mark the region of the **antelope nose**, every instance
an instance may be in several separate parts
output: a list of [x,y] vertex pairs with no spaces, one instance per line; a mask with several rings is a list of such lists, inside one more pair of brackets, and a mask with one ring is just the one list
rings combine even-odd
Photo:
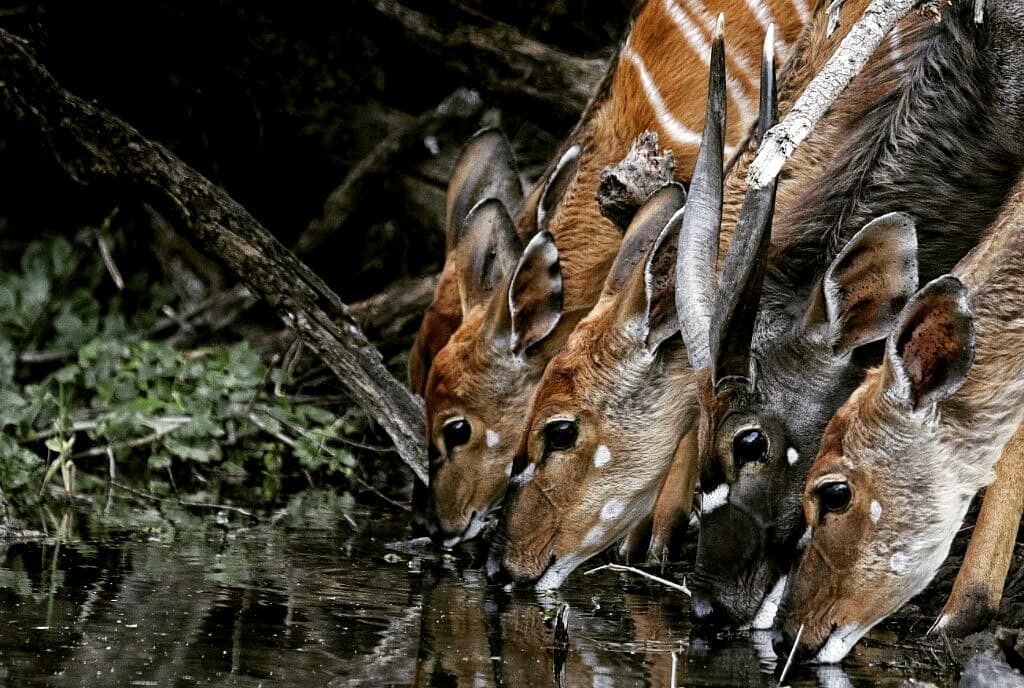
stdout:
[[794,639],[793,634],[784,629],[774,629],[772,639],[773,648],[779,660],[786,661],[792,653],[795,661],[802,661],[807,659],[814,649],[804,643],[797,646],[794,654]]
[[502,553],[498,551],[492,545],[485,566],[485,573],[488,580],[491,583],[504,585],[512,582],[512,577],[502,563]]
[[448,519],[440,517],[436,518],[436,529],[430,534],[435,543],[446,548],[451,549],[460,543],[476,517],[478,511],[474,510],[469,512],[467,516],[460,517],[457,521],[452,521]]
[[715,627],[727,626],[731,623],[731,619],[721,606],[714,603],[711,597],[706,591],[699,589],[693,589],[692,594],[691,611],[695,621],[699,624]]

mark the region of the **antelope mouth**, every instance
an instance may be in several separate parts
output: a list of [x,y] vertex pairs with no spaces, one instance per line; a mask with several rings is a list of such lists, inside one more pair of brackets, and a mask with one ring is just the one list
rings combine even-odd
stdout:
[[853,647],[869,629],[856,624],[850,623],[833,629],[814,655],[810,663],[821,664],[836,664],[843,660]]
[[543,571],[534,584],[535,591],[541,594],[556,590],[560,587],[576,568],[587,559],[572,555],[559,559],[552,555],[550,563]]
[[758,609],[750,623],[742,627],[741,630],[764,631],[772,628],[783,597],[788,579],[788,575],[781,575],[763,597]]
[[493,521],[492,517],[496,509],[489,508],[481,511],[474,511],[464,531],[460,534],[448,538],[442,541],[442,545],[445,549],[450,550],[462,543],[474,539],[490,525]]

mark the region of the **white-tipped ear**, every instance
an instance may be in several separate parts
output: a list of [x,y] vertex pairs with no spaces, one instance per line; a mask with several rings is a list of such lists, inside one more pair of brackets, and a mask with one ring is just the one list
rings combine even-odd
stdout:
[[488,300],[502,282],[513,270],[521,250],[521,246],[515,227],[502,202],[496,199],[487,199],[479,203],[469,212],[459,242],[453,250],[452,258],[457,261],[461,304],[464,317],[472,308]]
[[564,152],[556,166],[546,181],[537,208],[536,226],[539,231],[546,231],[556,208],[571,185],[577,174],[582,150],[579,144],[572,146]]
[[563,301],[563,290],[558,251],[552,235],[547,232],[539,232],[528,244],[511,279],[507,300],[511,328],[510,347],[517,356],[522,354],[552,333],[561,318]]
[[944,275],[929,283],[912,298],[900,315],[898,326],[887,341],[885,368],[887,387],[890,393],[903,400],[914,410],[926,408],[955,394],[966,380],[973,361],[975,349],[975,334],[968,290],[958,279],[950,275]]

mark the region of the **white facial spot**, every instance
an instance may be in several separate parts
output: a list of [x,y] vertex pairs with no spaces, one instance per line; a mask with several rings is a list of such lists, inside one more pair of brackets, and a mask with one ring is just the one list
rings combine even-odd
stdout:
[[612,457],[611,453],[608,447],[602,444],[598,446],[594,454],[594,463],[595,467],[600,468],[609,463]]
[[787,458],[789,465],[794,465],[798,462],[799,458],[799,454],[796,449],[791,447],[787,451]]
[[486,446],[489,448],[492,448],[498,445],[500,441],[500,436],[494,431],[490,429],[487,429],[485,435]]
[[809,543],[813,533],[812,527],[808,526],[804,533],[800,539],[797,544],[797,549],[801,551],[805,549]]
[[600,544],[604,534],[604,528],[598,525],[591,528],[585,535],[581,543],[581,548],[589,548]]
[[701,510],[703,514],[708,514],[727,503],[729,492],[729,487],[727,483],[722,483],[710,492],[702,494],[701,505]]
[[525,469],[519,474],[513,477],[512,480],[517,485],[521,486],[527,483],[533,476],[535,472],[536,466],[534,463],[529,463]]
[[870,505],[870,517],[872,522],[876,524],[878,523],[881,517],[882,513],[882,508],[880,504],[877,500],[873,500]]
[[890,569],[897,574],[901,574],[905,573],[909,570],[910,558],[906,552],[902,551],[898,551],[893,554],[890,560]]
[[600,519],[603,521],[615,520],[623,513],[625,506],[625,499],[615,498],[606,503],[601,510],[600,515]]
[[751,624],[751,629],[768,629],[772,627],[779,605],[781,601],[787,580],[787,576],[782,576],[763,600],[760,607]]

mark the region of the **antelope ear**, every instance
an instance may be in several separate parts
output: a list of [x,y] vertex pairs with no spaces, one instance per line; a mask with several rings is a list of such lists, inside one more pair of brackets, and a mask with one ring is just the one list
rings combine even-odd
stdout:
[[552,235],[547,232],[539,232],[528,244],[514,272],[509,285],[507,302],[510,328],[510,348],[515,355],[520,355],[543,340],[554,330],[562,316],[563,288],[558,251]]
[[507,275],[511,273],[521,249],[521,245],[513,223],[503,203],[492,198],[480,202],[470,212],[466,219],[461,237],[453,252],[459,271],[459,290],[463,318],[475,306],[488,300]]
[[677,183],[671,183],[662,187],[648,198],[634,216],[629,225],[618,253],[604,284],[603,295],[617,294],[624,289],[637,268],[644,260],[673,215],[685,204],[686,196],[682,186]]
[[975,346],[975,334],[967,289],[958,279],[950,275],[944,275],[931,282],[915,295],[900,314],[898,326],[887,341],[885,372],[887,387],[916,410],[932,405],[954,394],[965,381],[973,361]]
[[472,208],[483,199],[496,198],[511,212],[516,210],[522,202],[523,192],[513,153],[504,136],[496,129],[484,129],[473,136],[462,150],[457,160],[448,186],[446,200],[446,248],[449,253],[459,244],[465,228],[465,221]]
[[883,339],[891,332],[902,309],[917,289],[918,274],[916,229],[911,217],[903,213],[889,213],[870,222],[855,235],[828,268],[812,299],[807,315],[807,323],[813,327],[823,323],[828,329],[835,353],[846,353],[859,346]]
[[680,208],[664,224],[642,263],[636,268],[622,299],[617,316],[621,327],[627,329],[639,326],[639,335],[644,341],[649,352],[653,353],[666,341],[680,331],[675,302],[675,270],[679,233],[682,222],[684,210]]
[[576,176],[579,168],[581,153],[581,146],[577,143],[565,151],[546,181],[538,201],[536,212],[536,226],[539,231],[548,231],[548,227],[555,210]]

